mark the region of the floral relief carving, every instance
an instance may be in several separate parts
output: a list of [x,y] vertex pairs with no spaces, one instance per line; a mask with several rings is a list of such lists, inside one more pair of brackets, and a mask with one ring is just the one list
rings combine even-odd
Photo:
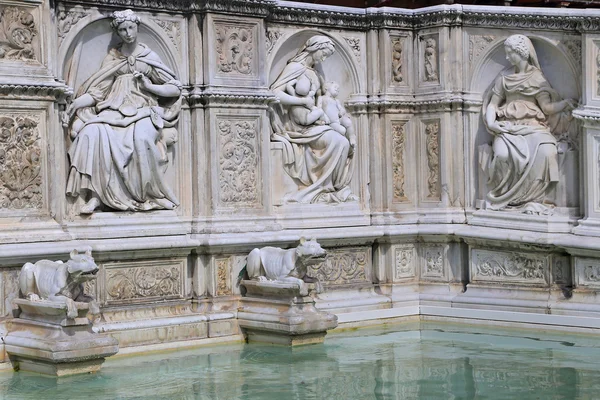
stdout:
[[491,35],[473,35],[469,37],[469,61],[472,63],[478,59],[490,45],[495,39],[495,36]]
[[280,38],[283,34],[282,32],[274,30],[270,30],[266,32],[266,42],[267,54],[271,53],[276,43]]
[[404,78],[402,68],[403,70],[403,38],[397,38],[392,41],[392,74],[393,82],[403,82]]
[[398,279],[414,277],[415,274],[413,261],[414,261],[414,246],[402,246],[395,249],[395,260],[394,279]]
[[158,26],[162,28],[169,38],[177,50],[179,50],[179,42],[181,35],[180,23],[176,21],[168,20],[156,19],[152,19]]
[[153,299],[178,298],[183,295],[183,291],[181,282],[182,276],[182,264],[170,265],[157,264],[151,265],[147,265],[122,268],[106,268],[106,291],[108,303],[129,300],[141,299],[148,300]]
[[255,204],[259,202],[258,166],[258,142],[257,121],[246,121],[242,120],[234,121],[218,120],[218,125],[220,149],[219,174],[219,181],[220,185],[219,200],[221,204]]
[[35,54],[32,43],[34,38],[38,33],[33,15],[24,9],[9,6],[0,9],[0,59],[11,60],[34,60]]
[[352,50],[354,54],[354,55],[360,62],[360,38],[348,37],[344,37],[344,39],[349,46]]
[[407,199],[405,188],[405,174],[404,169],[405,147],[405,123],[394,123],[392,126],[392,148],[393,153],[392,157],[393,179],[393,202],[399,202],[406,201]]
[[231,294],[228,275],[229,276],[230,265],[229,258],[224,258],[222,259],[218,259],[215,261],[217,273],[217,286],[216,295],[219,296],[227,295]]
[[328,250],[327,258],[324,262],[314,265],[309,266],[309,270],[308,275],[317,278],[325,284],[342,284],[370,282],[369,274],[371,259],[370,248],[344,248],[340,249]]
[[428,187],[428,193],[427,197],[431,199],[440,199],[440,177],[439,154],[439,121],[427,123],[425,127],[426,139],[426,150],[428,170],[428,177],[427,181]]
[[217,66],[220,73],[237,73],[245,75],[249,75],[253,73],[253,52],[254,40],[252,28],[226,25],[215,25],[216,39],[217,43],[216,48],[218,55]]
[[573,60],[575,65],[579,66],[581,65],[582,49],[582,45],[580,40],[566,40],[561,43],[563,48],[565,49],[568,55],[570,55]]
[[41,151],[41,141],[38,118],[31,115],[2,115],[0,119],[0,208],[25,209],[37,209],[42,208],[42,200]]
[[588,282],[600,282],[600,265],[596,264],[591,264],[593,265],[586,265],[584,271],[585,280]]
[[59,12],[58,17],[57,29],[59,38],[59,47],[62,42],[73,26],[74,26],[82,19],[88,15],[84,12],[80,11],[63,11],[65,10]]
[[424,258],[425,262],[423,276],[428,277],[444,277],[444,266],[443,257],[444,251],[443,247],[436,246],[432,247],[424,247]]
[[531,283],[546,283],[546,272],[548,262],[546,257],[519,253],[497,252],[478,250],[473,250],[473,280],[494,281],[511,281]]
[[439,78],[438,73],[438,56],[437,41],[434,37],[429,37],[425,39],[424,60],[424,80],[427,82],[437,82]]

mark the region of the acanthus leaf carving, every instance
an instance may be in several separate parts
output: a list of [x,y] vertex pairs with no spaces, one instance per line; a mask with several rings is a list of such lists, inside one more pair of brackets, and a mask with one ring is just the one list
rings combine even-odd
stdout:
[[218,120],[218,126],[220,149],[219,172],[219,181],[220,185],[219,200],[221,205],[238,204],[255,205],[260,202],[259,192],[258,151],[258,140],[257,121],[239,120],[230,121],[226,120]]
[[350,37],[343,37],[343,38],[352,50],[354,54],[358,61],[360,61],[360,38]]
[[543,256],[512,252],[497,252],[482,250],[473,250],[472,256],[473,280],[486,281],[499,281],[529,283],[546,283],[546,273],[548,262],[547,257]]
[[82,11],[67,11],[61,10],[58,15],[57,31],[59,38],[59,46],[61,45],[66,36],[73,27],[82,19],[88,15]]
[[425,130],[426,136],[426,148],[428,171],[428,178],[427,182],[428,186],[428,193],[427,197],[431,199],[440,199],[440,177],[439,144],[439,121],[433,121],[426,124]]
[[444,251],[443,247],[439,246],[428,246],[423,249],[424,262],[425,260],[423,275],[425,277],[444,277]]
[[582,59],[582,45],[580,40],[566,40],[561,42],[562,47],[566,50],[567,54],[572,58],[575,65],[579,67],[581,66]]
[[179,42],[181,33],[180,23],[176,21],[160,19],[157,18],[152,20],[155,23],[165,32],[177,50],[180,48]]
[[395,260],[394,279],[410,278],[415,276],[414,265],[414,246],[410,245],[405,245],[399,246],[395,249]]
[[35,60],[35,52],[33,46],[33,42],[34,38],[38,33],[35,21],[33,15],[29,12],[19,7],[8,6],[0,10],[0,59],[11,60]]
[[42,198],[41,153],[41,140],[39,128],[39,119],[31,115],[2,115],[0,119],[0,208],[25,209],[41,209],[43,204]]
[[223,24],[215,24],[216,42],[216,48],[218,56],[217,65],[219,73],[235,73],[245,75],[254,74],[253,59],[254,36],[252,27],[246,27],[234,26]]
[[495,36],[491,35],[471,35],[469,38],[469,61],[472,63],[478,59],[491,44],[495,40]]
[[181,282],[182,276],[182,264],[176,265],[153,265],[137,266],[121,268],[106,268],[106,293],[108,303],[115,302],[137,300],[148,300],[160,298],[164,299],[169,298],[179,298],[183,296],[182,286]]
[[215,261],[217,273],[217,278],[216,295],[219,296],[230,295],[231,291],[228,278],[230,269],[230,259],[228,258],[216,259]]
[[399,83],[403,82],[404,78],[403,73],[403,38],[397,38],[392,41],[392,76],[393,82]]
[[276,43],[283,35],[283,33],[279,31],[275,30],[268,30],[266,33],[266,42],[267,54],[271,54],[272,51]]
[[370,282],[369,270],[370,272],[371,248],[341,248],[339,249],[328,250],[327,259],[319,264],[309,266],[308,275],[318,278],[319,281],[327,285],[358,283]]
[[405,123],[392,123],[392,149],[393,153],[392,158],[393,182],[393,202],[402,202],[408,200],[405,189],[405,172],[404,168],[405,150],[406,135],[405,128]]

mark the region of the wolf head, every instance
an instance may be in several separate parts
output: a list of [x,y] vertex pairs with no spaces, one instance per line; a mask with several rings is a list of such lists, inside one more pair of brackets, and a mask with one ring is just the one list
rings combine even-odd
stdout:
[[296,253],[299,258],[304,265],[313,265],[322,262],[326,259],[327,253],[316,240],[315,238],[307,241],[303,236],[300,240],[300,245],[296,249]]
[[87,250],[84,254],[79,254],[77,250],[73,250],[70,254],[70,260],[66,263],[68,267],[68,272],[72,280],[82,282],[95,279],[99,269],[91,255],[91,250]]

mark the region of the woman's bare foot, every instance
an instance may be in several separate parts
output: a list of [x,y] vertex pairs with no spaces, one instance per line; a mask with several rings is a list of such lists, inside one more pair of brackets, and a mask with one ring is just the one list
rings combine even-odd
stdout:
[[92,214],[96,209],[100,207],[101,203],[99,199],[96,197],[92,197],[87,203],[82,206],[80,210],[80,214]]

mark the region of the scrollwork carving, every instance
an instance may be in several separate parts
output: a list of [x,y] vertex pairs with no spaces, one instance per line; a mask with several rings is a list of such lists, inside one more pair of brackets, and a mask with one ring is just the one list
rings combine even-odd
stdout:
[[402,68],[403,70],[403,38],[397,38],[392,41],[392,74],[393,82],[403,82],[404,78]]
[[404,169],[405,147],[406,136],[404,123],[392,123],[392,146],[393,152],[392,159],[393,181],[393,202],[402,202],[407,200],[405,189],[405,174]]
[[82,11],[67,11],[61,10],[58,15],[57,31],[59,38],[59,46],[63,41],[66,36],[73,26],[74,26],[82,19],[88,15]]
[[160,19],[152,19],[167,35],[177,50],[179,50],[179,42],[181,34],[180,23],[176,21]]
[[35,59],[35,52],[32,43],[34,38],[38,33],[35,21],[33,15],[24,9],[16,7],[9,6],[0,10],[0,59],[9,60],[31,60]]
[[395,250],[395,260],[394,279],[410,278],[414,277],[415,273],[414,268],[414,246],[406,246],[397,247]]
[[354,55],[360,62],[360,40],[359,38],[351,37],[343,37],[343,38],[352,50],[354,54]]
[[218,127],[220,148],[219,173],[220,190],[219,195],[219,200],[222,205],[235,204],[255,204],[259,202],[258,174],[258,139],[257,122],[241,120],[234,121],[218,120]]
[[424,60],[424,73],[425,71],[424,80],[427,82],[437,82],[439,78],[438,73],[438,57],[437,40],[433,37],[428,37],[425,39]]
[[469,38],[469,61],[472,63],[478,59],[491,44],[495,40],[495,36],[491,35],[471,35]]
[[581,64],[582,50],[582,45],[580,40],[566,40],[560,43],[565,50],[567,54],[572,58],[575,65],[580,68]]
[[370,248],[346,248],[328,251],[327,259],[323,262],[309,267],[309,275],[318,278],[320,282],[331,285],[334,284],[340,284],[361,283],[370,282],[369,272],[370,264]]
[[283,34],[282,32],[275,30],[270,30],[266,32],[266,42],[267,54],[271,54],[272,51],[276,43]]
[[137,299],[157,298],[178,297],[182,296],[181,277],[181,270],[180,266],[167,266],[153,265],[128,268],[115,268],[106,270],[106,292],[108,302]]
[[444,277],[444,263],[443,258],[444,248],[437,246],[429,246],[424,248],[423,252],[423,256],[425,261],[424,267],[423,276],[428,277]]
[[217,41],[216,48],[218,54],[217,67],[219,72],[225,74],[232,73],[236,73],[244,75],[254,74],[253,59],[254,35],[251,27],[242,27],[223,24],[215,24],[216,40]]
[[38,209],[42,207],[42,200],[41,151],[41,141],[38,118],[31,115],[1,115],[0,120],[0,208],[25,209]]
[[428,186],[428,198],[435,199],[440,199],[440,184],[439,147],[439,121],[435,121],[427,123],[425,128],[426,138],[426,148],[428,171],[428,178],[427,182]]
[[474,280],[495,281],[511,281],[527,283],[546,283],[546,273],[548,262],[546,257],[518,253],[496,252],[477,250],[473,250],[473,266]]
[[216,267],[217,273],[217,280],[216,295],[220,296],[232,294],[231,293],[228,276],[229,276],[230,265],[229,258],[224,258],[215,260]]

